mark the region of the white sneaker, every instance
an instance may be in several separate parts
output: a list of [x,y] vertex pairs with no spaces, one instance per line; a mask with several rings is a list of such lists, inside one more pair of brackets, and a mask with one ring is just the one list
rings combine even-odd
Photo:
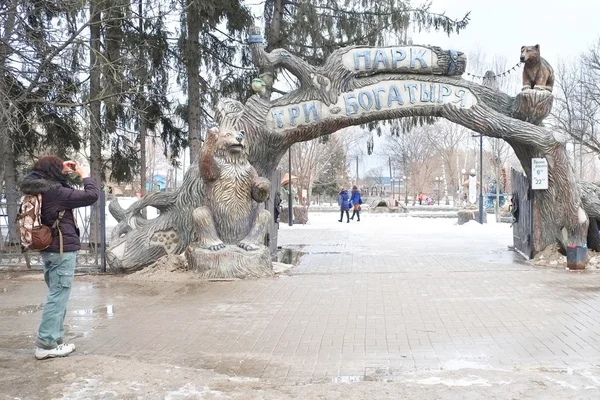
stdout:
[[71,352],[72,350],[72,352],[76,350],[76,345],[73,343],[63,343],[62,346],[65,347],[65,346],[72,349]]
[[60,344],[56,348],[50,349],[44,349],[36,346],[35,355],[36,359],[41,360],[49,358],[64,357],[68,355],[74,351],[74,345]]

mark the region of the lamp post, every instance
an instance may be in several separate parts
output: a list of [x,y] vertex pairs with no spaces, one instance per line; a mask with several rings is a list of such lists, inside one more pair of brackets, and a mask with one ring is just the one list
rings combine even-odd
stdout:
[[440,183],[442,179],[441,177],[435,177],[436,187],[437,204],[439,207],[440,203]]
[[290,145],[288,156],[289,160],[288,169],[288,220],[289,226],[293,226],[293,215],[292,182],[292,173],[291,175],[292,170],[291,151],[291,147]]
[[480,183],[479,198],[479,223],[483,225],[483,174],[482,153],[483,135],[472,135],[473,138],[478,138],[480,139],[479,143],[480,147],[479,152],[480,158],[479,163],[480,167],[479,176]]
[[408,181],[410,178],[406,176],[403,176],[402,178],[404,182],[405,190],[405,204],[407,207],[408,203]]

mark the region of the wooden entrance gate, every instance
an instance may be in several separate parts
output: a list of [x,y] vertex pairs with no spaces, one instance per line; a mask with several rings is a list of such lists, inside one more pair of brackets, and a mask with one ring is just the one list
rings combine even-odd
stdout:
[[533,196],[534,192],[531,188],[530,182],[527,176],[523,173],[511,168],[511,180],[512,192],[511,210],[515,219],[513,226],[513,242],[515,251],[519,252],[528,259],[532,258],[533,254]]

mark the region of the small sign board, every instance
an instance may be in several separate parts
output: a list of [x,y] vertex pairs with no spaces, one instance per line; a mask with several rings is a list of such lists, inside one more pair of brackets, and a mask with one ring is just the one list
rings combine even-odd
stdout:
[[532,190],[543,190],[548,189],[548,164],[546,158],[532,158]]

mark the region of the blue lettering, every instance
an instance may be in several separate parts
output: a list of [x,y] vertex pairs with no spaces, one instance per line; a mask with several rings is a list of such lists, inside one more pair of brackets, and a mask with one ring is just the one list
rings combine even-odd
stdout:
[[296,126],[296,121],[295,121],[300,115],[300,108],[297,106],[293,106],[288,109],[288,111],[290,115],[290,120],[291,126]]
[[405,50],[404,50],[400,48],[392,50],[392,60],[393,68],[398,68],[398,63],[406,59],[406,54]]
[[373,89],[373,93],[375,100],[375,106],[377,110],[380,110],[381,108],[381,103],[379,94],[382,92],[385,92],[385,88],[378,87],[380,88],[375,88]]
[[416,64],[417,59],[418,60],[420,64],[420,68],[427,68],[428,66],[426,62],[424,57],[427,50],[428,49],[419,49],[417,53],[416,50],[418,49],[412,48],[410,50],[411,55],[410,64],[410,68],[415,68]]
[[466,106],[467,98],[467,94],[466,90],[462,89],[460,90],[458,90],[455,94],[456,97],[459,97],[459,100],[455,101],[455,103],[460,103],[461,108]]
[[428,85],[424,83],[421,83],[420,92],[421,96],[420,97],[421,102],[434,102],[435,96],[435,89],[434,84],[430,84],[428,89],[427,87]]
[[315,121],[319,121],[319,117],[317,108],[314,102],[313,103],[307,104],[303,104],[304,113],[305,117],[305,122],[308,123],[310,122],[310,116],[312,112],[314,122]]
[[370,69],[371,65],[370,50],[363,50],[361,51],[355,51],[354,54],[354,58],[355,70],[357,71],[361,70],[360,63],[360,57],[364,58],[364,61],[365,69]]
[[438,97],[438,103],[441,104],[444,102],[444,98],[450,95],[452,92],[451,88],[446,85],[441,84],[440,87]]
[[407,83],[404,85],[405,89],[409,92],[409,100],[411,104],[414,104],[416,101],[415,91],[417,90],[417,84],[415,83]]
[[389,91],[388,97],[388,101],[387,103],[388,107],[391,107],[393,102],[396,101],[398,104],[400,106],[404,104],[403,101],[399,88],[395,85],[391,85]]
[[382,63],[384,68],[389,68],[389,62],[384,50],[380,49],[378,49],[375,54],[373,67],[374,69],[378,69],[380,64]]
[[272,111],[272,114],[276,121],[278,128],[282,128],[283,127],[283,123],[282,119],[283,111],[281,110],[277,110],[279,111]]
[[[358,104],[356,101],[356,95],[352,94],[353,93],[349,93],[344,95],[344,99],[346,111],[346,115],[349,116],[358,112]],[[354,103],[349,101],[354,100]]]
[[362,90],[359,93],[358,97],[358,101],[360,105],[363,109],[368,110],[373,106],[373,98],[371,92]]

